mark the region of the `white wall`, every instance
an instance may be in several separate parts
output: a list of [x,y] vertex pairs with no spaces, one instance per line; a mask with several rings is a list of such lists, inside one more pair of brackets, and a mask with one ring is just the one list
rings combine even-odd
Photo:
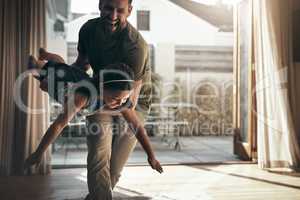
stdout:
[[[228,33],[218,32],[219,29],[182,8],[166,0],[133,0],[133,9],[132,14],[128,19],[131,24],[136,27],[137,19],[137,10],[150,10],[150,31],[140,31],[140,32],[148,43],[155,45],[155,71],[167,80],[172,80],[175,76],[175,45],[189,45],[212,46],[233,46],[233,33]],[[89,14],[68,23],[67,38],[67,42],[78,42],[78,34],[81,26],[90,19],[99,17],[99,14]],[[195,73],[194,78],[196,80],[202,79],[201,78],[199,73]]]
[[67,59],[67,44],[65,36],[54,32],[53,28],[54,22],[55,21],[48,16],[47,15],[46,30],[47,36],[46,40],[47,46],[47,51],[56,53],[63,57],[66,61]]
[[[140,32],[148,43],[152,44],[165,43],[172,43],[180,45],[192,45],[215,46],[215,45],[222,46],[232,46],[233,42],[233,33],[220,33],[217,28],[182,8],[166,0],[135,0],[133,3],[133,10],[131,16],[127,19],[135,28],[137,25],[137,10],[150,10],[150,31],[140,31]],[[78,42],[78,34],[81,26],[90,19],[99,17],[99,14],[88,14],[67,24],[68,29],[67,32],[67,42]]]
[[155,72],[164,77],[164,80],[169,81],[174,79],[175,71],[175,48],[174,44],[170,43],[160,43],[156,45],[155,46]]
[[166,0],[137,0],[133,2],[133,9],[132,14],[129,18],[129,21],[136,27],[137,10],[150,10],[150,31],[140,31],[148,43],[156,44],[157,43],[170,43],[186,45],[203,45],[207,46],[214,45],[228,45],[232,46],[233,42],[233,33],[227,33],[222,34],[218,33],[218,29],[212,25],[189,12],[182,8]]
[[96,18],[100,16],[99,14],[87,14],[72,21],[67,24],[66,23],[67,29],[67,39],[66,37],[67,42],[78,42],[79,31],[82,25],[84,24],[90,19]]

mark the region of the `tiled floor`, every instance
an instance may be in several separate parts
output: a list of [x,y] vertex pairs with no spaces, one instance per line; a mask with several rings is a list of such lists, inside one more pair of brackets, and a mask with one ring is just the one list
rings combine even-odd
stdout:
[[[155,150],[157,157],[162,163],[167,164],[199,163],[217,162],[232,161],[237,161],[238,159],[233,153],[233,140],[232,136],[220,136],[216,137],[210,136],[205,137],[203,136],[201,137],[182,137],[180,138],[182,146],[181,147],[181,151],[174,150],[174,142],[170,145],[165,142],[162,142],[161,138],[153,137],[151,139],[152,144]],[[79,149],[76,149],[75,146],[69,145],[69,149],[65,146],[62,148],[57,148],[57,151],[53,154],[52,161],[52,165],[85,165],[87,153],[84,143],[79,146]],[[133,152],[129,158],[128,165],[145,164],[146,160],[145,154],[140,145],[138,144]]]

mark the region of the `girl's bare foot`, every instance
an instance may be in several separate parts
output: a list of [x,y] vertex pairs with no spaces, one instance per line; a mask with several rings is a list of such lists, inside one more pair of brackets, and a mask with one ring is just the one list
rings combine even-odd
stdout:
[[42,69],[45,64],[45,62],[41,60],[37,60],[34,56],[30,55],[28,59],[28,61],[27,65],[28,69]]
[[34,56],[30,55],[28,59],[27,68],[30,69],[37,69],[38,68],[37,65],[37,61]]
[[48,52],[43,48],[40,48],[39,51],[39,60],[43,60],[52,61],[59,63],[65,63],[64,59],[60,56],[56,54]]

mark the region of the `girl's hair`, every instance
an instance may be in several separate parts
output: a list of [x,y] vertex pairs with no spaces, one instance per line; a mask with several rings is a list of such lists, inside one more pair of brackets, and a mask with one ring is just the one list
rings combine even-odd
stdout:
[[134,81],[132,69],[127,65],[123,63],[114,63],[116,64],[112,64],[108,65],[101,70],[99,75],[96,77],[95,82],[96,80],[96,85],[104,88],[104,89],[116,91],[117,90],[132,90]]

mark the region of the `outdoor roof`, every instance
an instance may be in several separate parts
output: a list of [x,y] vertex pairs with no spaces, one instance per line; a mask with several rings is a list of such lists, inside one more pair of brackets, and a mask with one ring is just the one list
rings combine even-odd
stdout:
[[68,0],[55,0],[56,8],[57,13],[61,15],[62,16],[67,19],[70,12],[70,6],[71,2]]
[[214,5],[216,6],[208,5],[189,0],[168,0],[171,2],[179,6],[197,16],[202,19],[219,28],[221,30],[219,31],[228,32],[232,32],[233,30],[233,14],[232,9],[227,9],[229,8],[224,5],[220,6],[221,5]]

